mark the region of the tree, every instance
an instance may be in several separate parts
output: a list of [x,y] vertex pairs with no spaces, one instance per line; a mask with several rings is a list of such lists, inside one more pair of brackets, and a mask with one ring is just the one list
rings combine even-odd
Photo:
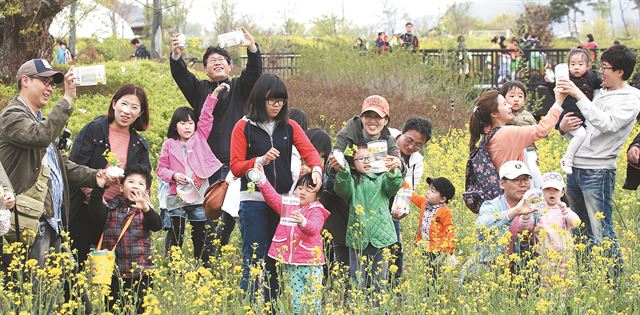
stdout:
[[324,14],[319,17],[312,20],[312,26],[309,32],[314,36],[333,36],[337,35],[338,31],[338,25],[341,19],[334,14],[328,15]]
[[608,18],[611,26],[612,38],[615,38],[615,27],[612,14],[612,8],[611,1],[599,0],[588,3],[600,17],[606,20]]
[[215,21],[214,29],[217,34],[221,34],[229,32],[233,30],[233,26],[236,16],[235,7],[235,3],[230,0],[215,0],[213,3],[213,10],[216,22]]
[[553,38],[553,33],[551,27],[552,17],[550,7],[545,5],[527,4],[524,11],[517,20],[516,23],[519,27],[514,32],[522,37],[526,33],[536,34],[541,42],[542,47],[549,47],[550,44]]
[[172,29],[177,32],[181,33],[185,33],[187,28],[187,15],[191,8],[194,0],[181,1],[183,0],[164,0],[163,25],[164,29]]
[[441,20],[441,23],[445,30],[449,34],[467,34],[471,29],[479,24],[479,20],[471,16],[471,3],[467,2],[462,3],[456,3],[451,5],[446,11]]
[[305,32],[305,25],[302,23],[296,21],[293,19],[289,18],[285,20],[283,24],[282,29],[283,34],[288,35],[299,36],[303,36]]
[[515,15],[508,13],[502,13],[486,24],[485,23],[485,28],[489,30],[512,29],[516,28],[517,24],[516,23],[517,18]]
[[569,31],[573,37],[577,37],[578,33],[577,21],[577,17],[578,13],[583,14],[585,13],[578,7],[579,3],[584,0],[551,0],[549,5],[549,9],[552,20],[559,23],[566,19]]
[[51,59],[52,48],[54,40],[48,30],[55,16],[74,0],[1,0],[0,5],[0,14],[4,16],[3,40],[0,49],[0,78],[7,82],[14,82],[18,68],[29,59],[38,58]]

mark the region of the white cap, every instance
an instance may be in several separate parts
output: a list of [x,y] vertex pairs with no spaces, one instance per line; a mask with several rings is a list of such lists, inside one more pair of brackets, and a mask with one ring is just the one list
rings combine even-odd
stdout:
[[499,171],[499,175],[500,179],[505,178],[512,180],[522,175],[527,175],[532,176],[527,166],[522,161],[512,160],[513,161],[508,161],[501,166]]
[[564,190],[565,186],[563,178],[561,174],[557,172],[549,172],[542,175],[542,184],[541,189],[550,188],[554,188],[560,190]]

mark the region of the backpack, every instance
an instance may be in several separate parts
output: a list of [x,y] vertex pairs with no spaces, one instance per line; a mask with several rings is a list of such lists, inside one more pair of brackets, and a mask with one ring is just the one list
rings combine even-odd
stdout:
[[465,180],[465,193],[463,193],[463,198],[467,207],[474,213],[478,213],[481,205],[486,200],[490,200],[499,196],[502,192],[499,185],[499,175],[485,146],[500,128],[498,127],[491,130],[488,135],[484,135],[477,149],[471,153],[466,165]]

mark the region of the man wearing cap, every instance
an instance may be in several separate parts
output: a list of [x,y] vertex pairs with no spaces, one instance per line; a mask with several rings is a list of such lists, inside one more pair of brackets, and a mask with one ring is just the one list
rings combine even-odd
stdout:
[[[386,141],[388,157],[385,163],[389,166],[396,162],[404,173],[406,172],[400,158],[400,151],[387,126],[390,120],[389,115],[389,105],[386,99],[378,95],[373,95],[366,98],[363,102],[360,115],[354,117],[347,122],[345,127],[338,132],[333,149],[342,152],[354,145],[365,145],[369,142],[377,140]],[[335,260],[349,266],[349,256],[345,238],[348,219],[349,205],[334,193],[334,184],[335,174],[340,167],[334,156],[330,154],[327,162],[321,202],[332,214],[325,222],[325,227],[332,235]]]
[[532,175],[526,165],[521,161],[512,160],[505,163],[501,166],[499,171],[500,181],[500,188],[503,189],[503,194],[491,200],[486,201],[481,205],[478,216],[476,220],[476,224],[479,228],[479,234],[481,241],[479,252],[479,261],[485,263],[492,263],[500,254],[508,252],[520,253],[520,242],[517,236],[511,238],[508,248],[501,244],[497,241],[509,230],[514,236],[519,229],[519,217],[525,215],[533,213],[534,209],[530,207],[529,201],[523,198],[525,193],[530,189]]
[[412,52],[414,52],[418,49],[419,45],[419,41],[417,36],[413,33],[414,26],[411,22],[407,22],[405,26],[406,28],[406,33],[403,34],[399,37],[402,41],[402,47],[407,49],[411,49]]
[[[18,226],[22,229],[34,231],[36,237],[30,237],[27,232],[15,233],[15,218],[12,218],[12,231],[7,235],[10,241],[20,240],[30,244],[29,258],[38,260],[40,267],[44,267],[45,255],[51,247],[60,252],[61,235],[68,221],[69,193],[69,184],[85,187],[105,186],[107,182],[111,183],[115,180],[107,177],[105,172],[78,165],[68,160],[62,151],[58,150],[54,142],[65,126],[73,110],[73,103],[76,97],[76,89],[72,67],[65,76],[60,72],[52,70],[50,65],[45,59],[33,59],[24,63],[19,69],[16,78],[20,93],[0,113],[0,161],[6,170],[17,197]],[[41,109],[46,105],[53,93],[54,85],[64,82],[64,95],[50,111],[48,117],[44,119]]]

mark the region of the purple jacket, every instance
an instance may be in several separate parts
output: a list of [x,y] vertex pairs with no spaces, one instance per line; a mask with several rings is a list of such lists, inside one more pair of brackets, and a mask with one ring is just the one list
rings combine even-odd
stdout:
[[[286,264],[301,265],[325,265],[324,248],[321,233],[325,220],[329,217],[330,213],[318,200],[305,206],[290,206],[296,208],[291,210],[299,210],[306,219],[306,225],[303,227],[278,224],[268,254],[271,257]],[[278,194],[271,184],[266,180],[258,186],[263,196],[268,205],[280,215],[283,205],[282,200],[282,196]]]
[[170,183],[169,194],[176,195],[176,183],[172,178],[174,173],[179,172],[184,174],[187,166],[191,168],[194,174],[203,179],[207,179],[223,166],[218,159],[212,152],[207,141],[213,125],[213,110],[218,101],[209,95],[204,103],[196,131],[191,138],[187,140],[186,145],[188,160],[183,158],[180,140],[174,139],[167,139],[163,144],[162,152],[158,162],[156,173],[163,180]]

